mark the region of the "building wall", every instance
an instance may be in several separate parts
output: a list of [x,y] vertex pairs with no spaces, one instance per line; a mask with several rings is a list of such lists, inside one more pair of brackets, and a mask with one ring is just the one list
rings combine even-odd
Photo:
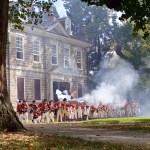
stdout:
[[[10,28],[9,35],[9,51],[7,54],[7,75],[9,75],[8,82],[8,89],[10,86],[10,98],[12,103],[14,107],[16,107],[17,101],[17,77],[23,77],[25,80],[25,97],[30,101],[34,99],[34,79],[41,79],[41,99],[47,98],[52,100],[53,96],[53,81],[64,81],[70,83],[71,87],[72,96],[76,98],[78,97],[78,83],[81,83],[83,88],[83,94],[87,92],[87,66],[86,51],[87,45],[83,42],[83,48],[82,46],[82,42],[72,39],[71,41],[69,37],[67,41],[65,37],[53,35],[50,33],[45,32],[39,29],[32,30],[28,27],[22,32]],[[24,38],[24,60],[16,60],[16,37],[18,34]],[[34,39],[38,39],[40,42],[40,55],[41,57],[40,62],[33,62],[32,44]],[[58,44],[58,65],[52,65],[51,60],[51,46],[54,42]],[[70,57],[71,59],[69,68],[64,67],[64,49],[67,45],[70,49]],[[75,65],[76,65],[76,52],[79,48],[82,52],[82,69],[77,69]],[[8,58],[9,55],[9,60]]]

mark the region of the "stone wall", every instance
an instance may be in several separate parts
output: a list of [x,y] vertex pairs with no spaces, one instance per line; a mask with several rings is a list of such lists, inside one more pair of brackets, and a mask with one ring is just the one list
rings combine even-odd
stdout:
[[[65,80],[65,82],[69,82],[71,86],[71,90],[74,98],[78,96],[77,87],[78,89],[78,83],[81,83],[83,88],[83,94],[87,92],[87,64],[86,43],[83,42],[83,48],[82,46],[82,42],[73,39],[71,40],[68,36],[68,40],[65,41],[66,37],[58,36],[54,35],[50,37],[51,33],[44,32],[39,29],[32,30],[28,27],[22,32],[12,29],[10,30],[9,35],[9,51],[7,54],[7,77],[10,76],[8,79],[8,89],[10,86],[10,98],[12,103],[14,107],[16,107],[17,95],[17,77],[23,77],[25,80],[25,99],[27,96],[28,100],[34,100],[34,79],[41,79],[41,99],[45,98],[52,99],[52,81],[61,81]],[[23,36],[24,40],[24,60],[20,60],[16,59],[16,40],[15,40],[17,35]],[[33,62],[33,54],[32,45],[33,39],[38,39],[40,42],[40,58],[41,56],[40,62]],[[51,43],[58,43],[58,65],[52,65],[51,60]],[[70,48],[70,54],[71,62],[69,68],[64,67],[64,47],[67,46]],[[75,68],[76,58],[76,52],[78,48],[82,51],[82,69]],[[52,80],[52,76],[56,78]],[[10,57],[8,60],[8,55]]]

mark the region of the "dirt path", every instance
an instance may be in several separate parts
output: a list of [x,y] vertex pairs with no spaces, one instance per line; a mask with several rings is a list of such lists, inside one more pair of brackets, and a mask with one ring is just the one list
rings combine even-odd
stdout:
[[143,145],[149,148],[150,148],[150,132],[142,131],[128,131],[108,129],[103,129],[97,128],[99,129],[87,128],[83,127],[73,124],[75,125],[65,124],[31,124],[27,125],[26,123],[25,127],[29,130],[36,132],[43,133],[50,135],[68,136],[73,137],[78,137],[86,140],[99,141],[115,143],[127,144],[140,145],[140,146]]

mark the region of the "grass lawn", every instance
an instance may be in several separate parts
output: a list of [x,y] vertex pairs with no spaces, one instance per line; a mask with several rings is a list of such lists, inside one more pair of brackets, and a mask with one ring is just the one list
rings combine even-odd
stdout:
[[72,124],[76,124],[82,127],[97,128],[101,128],[117,130],[141,130],[150,131],[150,117],[126,117],[124,118],[113,118],[97,119],[89,120],[85,121],[75,122]]
[[87,124],[129,124],[144,123],[150,123],[150,117],[127,117],[123,118],[111,118],[101,119],[97,119],[85,121],[78,122],[76,123]]
[[[4,133],[0,135],[0,150],[150,150],[150,148],[143,147],[130,145],[113,144],[100,142],[92,142],[77,138],[66,137],[54,135],[52,136],[45,135],[41,133],[40,134],[30,133],[26,133],[4,134]],[[71,124],[77,127],[80,126],[85,127],[98,128],[102,128],[122,130],[124,129],[131,130],[146,130],[150,131],[150,118],[148,117],[131,117],[129,118],[117,118],[99,119],[84,121],[76,122],[72,122],[62,123],[65,124]],[[52,123],[55,124],[60,124],[58,123]]]
[[87,141],[77,138],[64,137],[54,136],[49,136],[42,134],[36,135],[38,134],[30,133],[19,133],[9,134],[4,133],[0,135],[0,150],[146,150],[146,147],[140,147],[128,145],[109,144],[98,142],[93,142]]

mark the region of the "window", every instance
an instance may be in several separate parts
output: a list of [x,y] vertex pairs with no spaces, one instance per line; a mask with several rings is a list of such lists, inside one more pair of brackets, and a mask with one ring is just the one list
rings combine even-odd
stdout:
[[56,45],[52,45],[51,48],[52,52],[51,50],[52,63],[53,64],[57,64],[57,46]]
[[41,89],[40,80],[38,79],[34,79],[34,88],[35,100],[41,100]]
[[78,84],[78,98],[82,97],[83,96],[82,89],[82,84]]
[[24,78],[17,78],[17,98],[20,99],[24,99]]
[[69,48],[65,48],[64,51],[64,65],[65,67],[69,67],[70,65],[70,49]]
[[40,42],[36,40],[34,41],[33,42],[33,60],[37,62],[40,62]]
[[19,36],[17,36],[16,39],[16,58],[19,59],[23,59],[23,37]]
[[82,56],[81,51],[77,51],[77,68],[81,69],[82,65],[81,67]]

